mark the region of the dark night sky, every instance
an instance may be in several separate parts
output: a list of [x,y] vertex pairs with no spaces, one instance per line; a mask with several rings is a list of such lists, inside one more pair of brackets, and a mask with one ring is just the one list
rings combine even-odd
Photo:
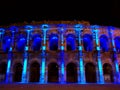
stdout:
[[0,5],[0,9],[1,13],[0,14],[0,26],[3,25],[14,23],[27,21],[28,22],[34,21],[49,20],[84,20],[88,21],[92,24],[105,25],[109,25],[117,27],[120,27],[120,0],[94,0],[96,1],[90,0],[69,0],[53,0],[55,1],[49,0],[39,0],[39,2],[34,0],[35,1],[28,1],[30,2],[25,1],[11,0],[7,1],[1,1]]

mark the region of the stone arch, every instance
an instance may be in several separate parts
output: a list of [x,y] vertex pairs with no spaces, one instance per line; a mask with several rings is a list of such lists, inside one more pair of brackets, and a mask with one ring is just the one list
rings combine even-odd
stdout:
[[108,41],[108,37],[105,35],[101,35],[100,38],[100,46],[102,51],[107,52],[109,50]]
[[39,82],[40,74],[40,65],[37,61],[33,61],[30,65],[30,71],[29,82]]
[[88,62],[87,64],[86,62],[85,68],[85,72],[86,82],[89,83],[96,83],[97,79],[96,72],[96,67],[92,62]]
[[92,35],[88,34],[84,34],[83,37],[83,46],[85,51],[92,51],[93,49],[93,40]]
[[7,68],[7,63],[5,62],[1,62],[0,65],[0,82],[6,81],[5,80],[5,79]]
[[35,51],[39,51],[41,48],[42,39],[40,35],[39,34],[35,34],[34,36],[33,34],[32,41],[32,49]]
[[58,50],[58,35],[56,34],[51,34],[49,37],[49,49],[54,51]]
[[67,50],[71,50],[69,51],[74,50],[76,49],[75,39],[75,35],[71,34],[68,34],[66,37],[66,44]]
[[117,51],[120,52],[120,36],[116,36],[114,39],[115,45]]
[[15,63],[13,67],[13,73],[14,71],[13,76],[13,82],[21,82],[22,74],[23,67],[21,63]]
[[66,67],[66,76],[67,80],[66,78],[67,82],[71,83],[75,83],[78,82],[78,78],[76,77],[78,77],[77,70],[77,65],[75,63],[71,62],[69,62]]
[[113,74],[112,65],[108,63],[104,63],[103,66],[103,70],[104,78],[105,82],[110,83],[114,81],[113,78]]
[[56,62],[52,62],[48,64],[48,82],[59,82],[59,66]]

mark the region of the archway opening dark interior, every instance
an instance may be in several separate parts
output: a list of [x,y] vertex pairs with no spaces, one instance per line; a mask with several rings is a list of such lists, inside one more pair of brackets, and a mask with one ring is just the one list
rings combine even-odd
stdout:
[[67,38],[66,42],[67,40],[67,50],[71,50],[69,51],[74,50],[75,50],[75,36],[73,34],[69,34],[69,36],[68,34],[66,40]]
[[103,65],[103,69],[104,77],[105,82],[110,83],[114,81],[113,78],[113,73],[112,66],[110,64],[106,63]]
[[58,49],[58,35],[54,34],[52,34],[51,36],[50,34],[49,41],[49,49],[55,51],[59,50]]
[[14,74],[13,75],[13,82],[21,82],[22,72],[23,67],[21,63],[16,63],[13,67]]
[[17,40],[17,44],[16,48],[18,52],[23,52],[25,48],[26,44],[27,40],[26,42],[26,37],[25,36],[21,34],[21,36],[20,34]]
[[59,82],[59,67],[57,63],[53,62],[54,63],[50,63],[48,66],[48,82],[55,83]]
[[77,73],[77,65],[73,63],[71,63],[67,64],[67,66],[66,71],[67,69],[66,76],[67,76],[66,79],[67,77],[67,82],[70,83],[74,83],[78,81],[77,76],[78,78]]
[[92,63],[87,63],[85,66],[85,70],[86,82],[89,83],[96,83],[97,79],[96,78],[96,68],[94,64]]
[[120,52],[120,37],[118,36],[119,37],[115,37],[114,41],[115,39],[115,45],[117,52]]
[[7,66],[6,62],[2,62],[1,64],[0,62],[0,82],[6,81],[5,80],[6,72]]
[[41,42],[42,40],[39,34],[35,34],[33,37],[32,49],[35,51],[39,51],[41,47]]
[[93,49],[93,40],[92,35],[88,34],[85,34],[83,37],[83,44],[85,51],[92,51]]
[[108,43],[108,39],[106,35],[101,35],[100,38],[100,46],[102,50],[102,51],[107,52],[109,48]]
[[30,68],[30,75],[29,82],[39,82],[40,74],[40,67],[39,63],[35,61],[36,62],[31,63]]

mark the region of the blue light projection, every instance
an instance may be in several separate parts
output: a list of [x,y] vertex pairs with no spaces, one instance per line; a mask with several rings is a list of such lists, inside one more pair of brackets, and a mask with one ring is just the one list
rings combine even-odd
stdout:
[[[49,29],[49,25],[48,24],[44,24],[40,26],[42,27],[41,28],[43,32],[43,43],[45,46],[46,42],[46,33]],[[43,47],[44,47],[44,46],[43,45]],[[46,48],[45,47],[45,49],[46,49]]]
[[20,35],[17,42],[17,49],[19,52],[24,51],[26,44],[26,38],[22,35]]
[[89,34],[85,34],[83,37],[83,41],[84,49],[87,51],[92,51],[93,49],[93,40],[92,42],[93,39],[91,35]]
[[3,46],[2,44],[3,50],[4,52],[8,52],[11,46],[11,41],[12,43],[11,37],[7,36],[5,36],[3,40]]
[[26,78],[27,66],[27,58],[24,58],[23,66],[22,77],[22,82],[25,83],[26,82]]
[[107,52],[109,48],[108,43],[108,39],[106,35],[101,35],[100,38],[100,46],[103,51]]
[[50,34],[49,40],[50,44],[49,45],[50,50],[58,50],[58,35],[54,34],[52,34],[51,36]]
[[49,29],[49,25],[47,24],[42,24],[41,27],[42,33],[43,31],[43,43],[41,56],[42,56],[41,69],[40,75],[41,73],[40,78],[40,83],[45,83],[45,68],[46,60],[45,55],[46,51],[45,53],[46,47],[46,34]]
[[82,50],[83,48],[81,44],[82,38],[81,39],[83,28],[84,26],[81,24],[76,24],[74,27],[76,34],[78,38],[78,42],[79,46],[78,45],[79,55],[79,67],[80,71],[79,69],[78,79],[78,83],[83,84],[85,83],[85,75],[84,68],[84,64],[82,56]]
[[73,34],[69,34],[69,36],[68,34],[66,40],[67,38],[67,50],[75,50],[76,46],[75,48],[76,44],[75,46],[75,36]]
[[116,36],[114,40],[115,42],[115,46],[117,51],[120,52],[120,37],[118,35],[117,38]]
[[34,51],[39,51],[41,47],[41,44],[42,40],[40,36],[41,35],[36,34],[33,36],[33,40],[32,47]]
[[41,72],[40,70],[41,75],[40,79],[40,83],[45,83],[45,66],[46,62],[45,64],[45,58],[43,56],[41,64]]

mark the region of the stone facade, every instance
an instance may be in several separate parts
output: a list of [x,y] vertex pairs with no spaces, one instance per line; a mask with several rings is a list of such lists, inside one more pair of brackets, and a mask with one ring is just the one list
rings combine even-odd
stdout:
[[88,22],[84,21],[40,21],[42,22],[37,22],[18,24],[2,27],[0,29],[0,82],[19,82],[26,83],[30,82],[49,83],[119,83],[120,81],[120,72],[119,74],[120,68],[120,28],[108,26],[104,26],[92,25]]

